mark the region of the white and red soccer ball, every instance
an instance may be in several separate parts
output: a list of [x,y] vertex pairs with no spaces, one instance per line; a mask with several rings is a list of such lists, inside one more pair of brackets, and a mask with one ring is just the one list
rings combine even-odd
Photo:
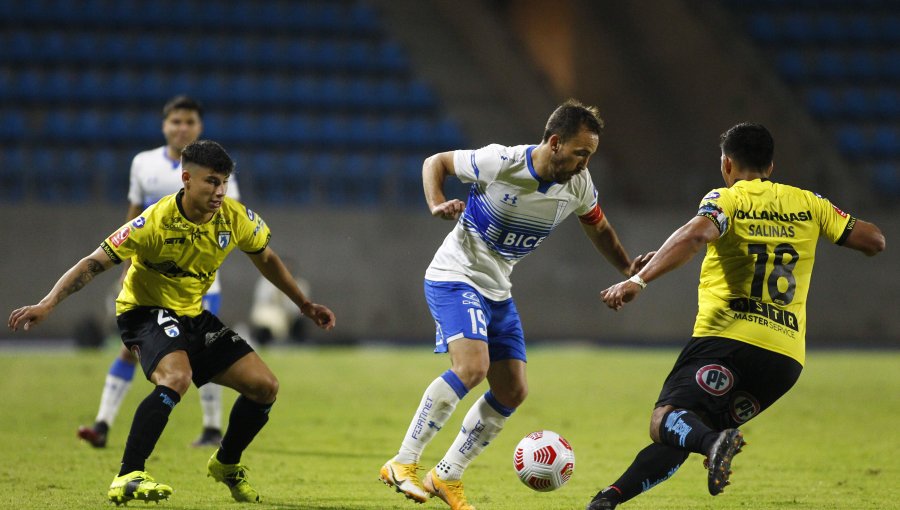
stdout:
[[563,437],[552,431],[544,430],[530,433],[519,442],[515,449],[513,461],[513,466],[520,480],[527,486],[537,491],[544,492],[552,491],[567,483],[573,473],[575,462],[574,452],[570,444]]

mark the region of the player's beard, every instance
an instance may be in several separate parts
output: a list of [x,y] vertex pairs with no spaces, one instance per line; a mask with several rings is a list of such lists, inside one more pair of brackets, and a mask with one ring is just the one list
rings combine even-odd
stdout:
[[561,157],[555,154],[551,154],[549,165],[551,181],[563,184],[571,180],[580,170],[574,170],[570,172],[566,172],[564,169],[565,165],[564,158]]

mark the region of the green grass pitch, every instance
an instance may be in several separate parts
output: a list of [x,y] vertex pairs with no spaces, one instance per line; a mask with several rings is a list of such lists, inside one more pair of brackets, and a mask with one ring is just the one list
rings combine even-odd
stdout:
[[[620,507],[624,510],[675,509],[900,509],[900,352],[812,352],[797,386],[776,405],[743,428],[749,445],[734,463],[733,485],[716,498],[707,495],[701,457],[693,454],[672,479]],[[448,357],[433,355],[425,345],[420,349],[308,349],[263,351],[262,355],[281,380],[281,390],[267,426],[244,455],[251,480],[264,496],[263,508],[331,510],[447,508],[439,499],[417,507],[377,481],[379,465],[394,454],[425,386],[449,365]],[[640,350],[543,347],[531,349],[529,367],[530,396],[507,424],[506,429],[470,467],[464,478],[470,500],[479,510],[582,509],[596,491],[616,479],[646,443],[649,415],[660,386],[677,354],[676,350]],[[0,453],[0,509],[92,509],[104,507],[107,487],[115,475],[135,405],[152,389],[139,372],[105,449],[95,450],[75,439],[76,426],[93,421],[103,380],[114,350],[74,354],[0,351]],[[147,468],[159,481],[174,486],[174,496],[156,508],[185,509],[236,508],[225,487],[205,477],[205,463],[211,451],[187,446],[200,430],[200,409],[194,388],[176,408]],[[576,456],[575,474],[567,486],[553,493],[535,493],[517,481],[512,468],[512,448],[525,433],[544,428],[558,431],[572,443]],[[467,397],[423,455],[429,469],[447,449],[469,404],[485,389],[484,384]],[[235,393],[226,390],[226,417]],[[143,509],[141,501],[128,504]]]

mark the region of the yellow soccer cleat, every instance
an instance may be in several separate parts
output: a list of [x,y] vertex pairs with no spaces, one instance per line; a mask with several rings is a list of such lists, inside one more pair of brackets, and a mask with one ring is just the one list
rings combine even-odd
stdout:
[[450,506],[451,510],[475,510],[475,507],[468,503],[464,493],[463,483],[459,480],[451,481],[446,481],[439,478],[434,468],[426,476],[423,484],[426,490],[433,496],[438,497],[446,502]]
[[417,471],[419,467],[417,463],[409,464],[402,464],[390,459],[381,467],[380,474],[380,480],[389,486],[394,487],[397,492],[404,494],[407,498],[419,503],[423,503],[427,501],[429,497],[418,476]]
[[132,500],[151,501],[158,501],[167,499],[173,493],[173,489],[169,486],[156,483],[152,477],[146,472],[142,471],[134,471],[123,475],[115,477],[108,491],[108,500],[118,506],[124,504]]
[[249,483],[246,478],[246,473],[249,469],[245,466],[241,464],[222,464],[216,457],[218,450],[211,457],[207,465],[208,471],[208,477],[212,477],[215,481],[224,483],[229,487],[232,496],[235,501],[242,502],[260,502],[260,498],[259,494]]

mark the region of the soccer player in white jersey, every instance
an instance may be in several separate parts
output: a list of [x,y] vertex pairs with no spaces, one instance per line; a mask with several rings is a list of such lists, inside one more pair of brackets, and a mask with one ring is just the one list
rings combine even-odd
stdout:
[[[597,148],[603,123],[596,109],[570,99],[552,112],[539,145],[504,146],[493,144],[477,150],[460,150],[435,154],[423,162],[423,179],[426,199],[433,217],[458,221],[435,255],[425,274],[425,295],[436,325],[436,352],[449,352],[452,367],[431,382],[414,413],[397,455],[384,464],[379,475],[385,483],[416,502],[423,503],[431,496],[441,497],[453,510],[470,510],[460,477],[471,461],[498,435],[506,421],[527,396],[525,341],[520,319],[510,292],[510,274],[515,263],[534,250],[570,213],[578,215],[585,233],[597,249],[620,273],[629,276],[641,268],[646,255],[631,260],[599,206],[597,193],[586,166]],[[475,401],[462,422],[462,428],[442,460],[421,481],[417,472],[422,451],[444,424],[464,396],[487,377],[490,389]],[[454,175],[471,186],[467,203],[455,199],[447,200],[442,189],[445,178]]]
[[[178,191],[182,186],[181,152],[184,147],[198,139],[202,131],[202,106],[190,97],[181,95],[168,100],[163,109],[162,132],[166,141],[166,145],[137,154],[132,162],[128,195],[129,204],[126,216],[126,222],[135,218],[145,209],[163,197]],[[98,412],[93,426],[79,426],[77,435],[95,447],[101,448],[106,446],[108,432],[118,413],[131,384],[137,361],[131,352],[123,346],[107,374]],[[193,446],[218,446],[221,441],[222,405],[222,387],[213,383],[208,383],[199,388],[203,419],[203,429],[199,437],[193,442]],[[221,301],[219,280],[216,279],[203,299],[203,308],[218,316]],[[236,180],[232,175],[227,192],[229,197],[239,200],[240,196]]]

